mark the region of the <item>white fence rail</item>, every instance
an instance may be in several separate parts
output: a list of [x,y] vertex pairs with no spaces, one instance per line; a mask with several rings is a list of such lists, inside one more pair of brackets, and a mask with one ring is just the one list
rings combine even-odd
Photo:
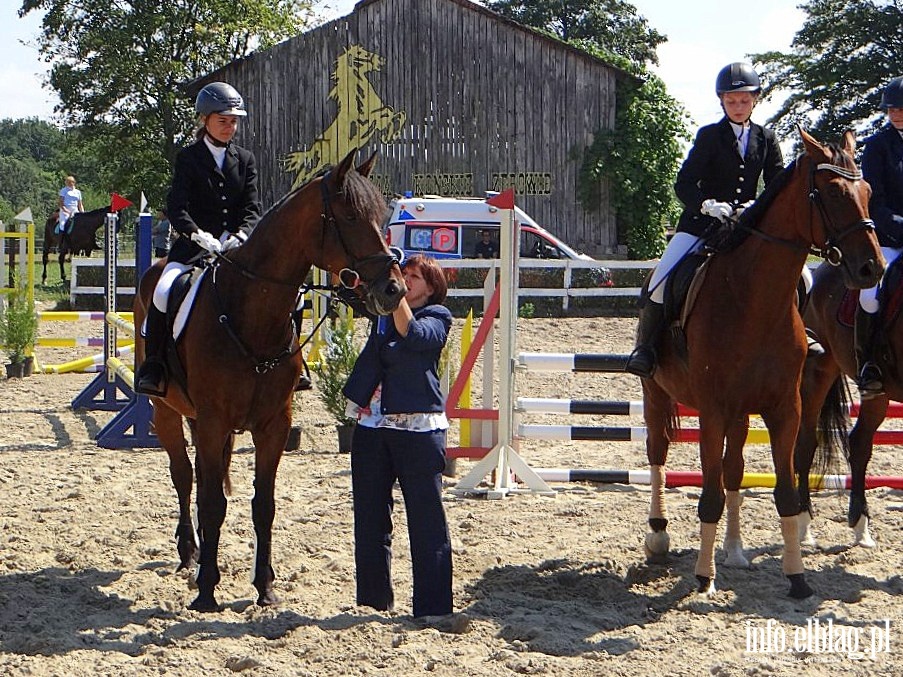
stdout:
[[[519,289],[520,297],[557,297],[562,299],[562,309],[567,310],[571,298],[602,297],[639,297],[640,287],[573,287],[574,271],[606,268],[614,272],[618,270],[650,270],[658,261],[598,260],[600,261],[523,259],[519,262],[521,270],[563,270],[563,283],[561,287],[536,288],[528,287]],[[75,305],[77,296],[94,295],[104,295],[104,286],[89,286],[80,284],[79,277],[83,280],[85,276],[78,273],[89,268],[103,268],[103,259],[97,258],[75,257],[72,262],[70,281],[70,301]],[[491,260],[474,259],[450,260],[445,259],[438,261],[443,268],[483,270],[497,270],[497,263]],[[483,288],[449,288],[448,297],[477,297],[483,295]],[[134,259],[119,259],[119,268],[134,268]],[[124,288],[122,293],[129,293]]]

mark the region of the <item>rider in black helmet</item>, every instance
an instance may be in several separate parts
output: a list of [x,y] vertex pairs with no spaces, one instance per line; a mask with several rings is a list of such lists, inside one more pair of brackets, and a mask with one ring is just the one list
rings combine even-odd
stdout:
[[256,162],[253,153],[232,143],[240,118],[247,115],[243,98],[230,84],[215,81],[203,87],[197,95],[195,106],[199,121],[195,142],[179,152],[167,201],[167,212],[176,235],[166,265],[156,286],[145,324],[145,359],[136,374],[136,392],[164,397],[167,387],[165,360],[166,305],[172,282],[184,271],[189,269],[207,253],[219,253],[240,245],[251,231],[260,217],[261,211],[258,196]]
[[[862,171],[872,190],[868,211],[875,222],[876,232],[888,270],[903,250],[903,77],[895,77],[884,87],[879,107],[886,114],[887,122],[880,130],[866,141],[862,157]],[[857,366],[857,383],[862,400],[884,395],[883,374],[873,357],[876,333],[879,327],[879,286],[860,291],[854,331]]]
[[666,278],[673,268],[687,255],[701,249],[703,234],[715,225],[725,222],[754,200],[759,178],[763,176],[766,186],[783,168],[782,154],[774,132],[750,121],[750,117],[761,92],[760,78],[750,64],[737,62],[726,65],[717,75],[715,87],[724,115],[720,121],[701,128],[677,176],[675,191],[684,206],[677,228],[649,282],[648,295],[642,299],[636,346],[625,367],[628,372],[647,378],[653,377],[656,366],[656,348],[665,322],[663,305]]

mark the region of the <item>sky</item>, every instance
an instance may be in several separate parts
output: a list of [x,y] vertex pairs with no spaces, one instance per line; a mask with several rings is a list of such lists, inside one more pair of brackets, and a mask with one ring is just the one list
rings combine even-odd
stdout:
[[[789,51],[792,38],[803,22],[805,14],[796,8],[799,0],[758,0],[753,4],[733,7],[722,0],[631,0],[640,15],[646,18],[651,26],[669,38],[658,50],[660,65],[654,69],[665,83],[671,95],[685,105],[697,126],[717,121],[722,115],[714,90],[714,81],[719,69],[730,62],[746,60],[747,54],[772,50]],[[47,70],[34,45],[41,21],[32,13],[23,20],[17,16],[20,0],[3,0],[0,12],[0,118],[36,117],[51,121],[53,105],[58,102],[54,94],[40,86]],[[333,18],[351,13],[356,0],[322,0],[318,3],[324,17]],[[752,117],[761,124],[777,109],[778,102],[762,102]]]

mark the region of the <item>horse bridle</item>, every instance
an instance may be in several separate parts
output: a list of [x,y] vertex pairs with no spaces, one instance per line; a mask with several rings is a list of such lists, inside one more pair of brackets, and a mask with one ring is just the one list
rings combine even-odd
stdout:
[[[829,171],[849,180],[856,181],[863,179],[862,172],[858,168],[853,170],[830,163],[813,163],[809,175],[809,187],[808,198],[820,215],[825,228],[826,239],[822,246],[809,246],[776,237],[744,224],[736,223],[736,226],[767,241],[794,249],[806,251],[822,258],[835,268],[843,263],[843,254],[838,244],[848,236],[860,230],[875,231],[875,225],[873,219],[860,219],[849,226],[833,238],[828,237],[828,227],[835,231],[834,222],[824,204],[819,190],[815,185],[815,175],[817,171]],[[810,228],[811,238],[814,244],[813,209],[810,213]]]
[[[224,255],[217,253],[215,263],[211,264],[213,269],[211,279],[215,301],[219,313],[218,320],[243,355],[251,360],[257,373],[262,374],[274,369],[282,360],[290,357],[301,350],[303,344],[299,345],[293,340],[294,347],[287,348],[275,356],[261,360],[255,357],[232,327],[223,302],[218,293],[216,286],[216,274],[219,263],[224,261],[234,265],[243,276],[249,279],[298,289],[299,296],[307,289],[320,288],[313,285],[304,285],[300,288],[294,283],[267,277],[255,273]],[[359,259],[352,255],[331,206],[326,181],[331,173],[331,169],[322,176],[321,187],[322,207],[321,218],[323,222],[323,241],[329,228],[334,229],[343,249],[352,262],[352,267],[343,269],[339,273],[339,279],[342,285],[349,289],[354,289],[361,283],[362,278],[357,269],[359,265],[375,261],[384,261],[384,267],[374,280],[388,273],[392,266],[398,263],[398,259],[390,253],[379,253]],[[326,319],[325,313],[316,328]],[[292,331],[292,336],[296,336],[295,327]],[[373,284],[363,280],[364,285]]]
[[[833,237],[828,237],[828,226],[830,225],[832,231],[837,230],[835,224],[823,202],[820,191],[815,185],[815,172],[820,171],[829,171],[851,181],[858,181],[863,179],[862,171],[857,168],[849,169],[830,163],[813,164],[810,173],[810,188],[808,196],[810,200],[818,210],[825,228],[826,239],[824,244],[820,249],[812,248],[813,253],[823,258],[831,265],[835,267],[840,266],[843,261],[843,253],[839,246],[840,242],[850,235],[861,230],[874,231],[875,225],[873,219],[859,219]],[[810,233],[813,230],[810,217]]]
[[[324,242],[321,242],[321,248],[325,242],[325,236],[330,229],[334,230],[345,253],[351,260],[351,268],[346,267],[338,272],[338,277],[341,284],[348,289],[354,289],[362,283],[366,286],[370,286],[373,282],[388,274],[394,264],[398,264],[398,259],[390,253],[377,253],[361,258],[354,256],[344,237],[340,226],[333,210],[329,196],[327,182],[332,170],[323,175],[321,183],[321,192],[323,207],[321,215],[324,227],[322,231]],[[380,262],[384,265],[375,277],[370,282],[363,278],[358,270],[361,266],[372,262]]]

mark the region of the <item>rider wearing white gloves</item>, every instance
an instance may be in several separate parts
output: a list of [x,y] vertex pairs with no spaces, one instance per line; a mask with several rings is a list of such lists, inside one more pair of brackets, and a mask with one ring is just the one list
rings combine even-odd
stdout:
[[232,143],[240,118],[247,115],[242,97],[232,86],[222,82],[213,82],[201,89],[194,104],[200,123],[195,142],[179,152],[167,201],[167,209],[173,229],[178,235],[172,246],[167,263],[156,286],[144,329],[146,358],[136,374],[136,392],[163,397],[168,386],[164,359],[166,323],[165,311],[171,285],[177,277],[207,255],[222,253],[240,245],[260,219],[261,211],[258,194],[256,160],[251,152]]
[[725,115],[720,122],[702,127],[677,176],[674,190],[684,206],[677,228],[650,280],[647,297],[643,299],[637,336],[637,344],[627,363],[626,370],[641,377],[652,377],[656,366],[656,347],[663,328],[665,281],[672,269],[688,254],[701,249],[703,235],[727,220],[756,197],[758,179],[762,177],[766,185],[783,169],[783,159],[776,137],[771,130],[751,122],[750,117],[761,90],[760,79],[751,66],[745,63],[732,63],[721,69],[716,80],[716,92]]

